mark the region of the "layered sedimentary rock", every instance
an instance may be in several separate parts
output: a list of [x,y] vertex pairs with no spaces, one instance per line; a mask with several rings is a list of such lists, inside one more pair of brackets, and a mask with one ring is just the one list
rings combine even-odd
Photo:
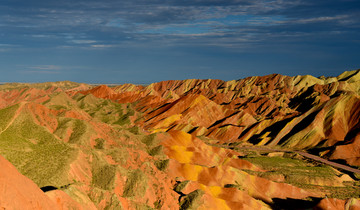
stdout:
[[[204,135],[217,140],[221,143],[246,142],[257,145],[268,145],[272,146],[279,145],[286,148],[299,149],[312,149],[316,148],[322,151],[319,155],[326,155],[333,159],[345,160],[348,164],[359,165],[356,154],[342,155],[348,147],[357,148],[358,107],[359,91],[359,71],[345,72],[338,77],[316,78],[308,75],[304,76],[289,77],[275,74],[261,77],[251,77],[236,81],[202,80],[167,81],[152,84],[146,87],[125,85],[116,87],[116,95],[111,91],[111,99],[123,102],[136,102],[136,108],[146,114],[137,124],[152,132],[174,130],[180,130],[197,135]],[[144,98],[157,96],[158,102],[153,99],[150,103]]]
[[[61,209],[104,209],[108,208],[123,209],[185,209],[189,208],[210,209],[280,209],[290,205],[306,208],[357,208],[360,195],[358,177],[356,173],[338,170],[300,155],[304,152],[353,167],[360,166],[359,108],[360,102],[360,71],[350,71],[335,77],[324,77],[300,76],[292,77],[275,74],[261,77],[257,76],[234,81],[208,80],[185,80],[165,81],[144,86],[140,85],[126,84],[114,87],[89,85],[66,82],[35,84],[7,84],[0,86],[0,156],[0,194],[0,208],[40,208],[47,209],[49,205],[57,206]],[[28,187],[23,191],[14,190],[20,187],[17,182]],[[51,190],[44,193],[40,188]]]

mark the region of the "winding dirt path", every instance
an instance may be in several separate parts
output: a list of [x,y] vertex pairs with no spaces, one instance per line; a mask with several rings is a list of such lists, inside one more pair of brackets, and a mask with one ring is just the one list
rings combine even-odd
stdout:
[[322,158],[305,152],[299,151],[293,151],[303,156],[311,159],[334,167],[339,168],[343,170],[349,171],[351,172],[360,174],[360,170],[358,169],[353,168],[346,165],[341,164],[327,160]]
[[279,152],[296,153],[310,159],[329,165],[343,170],[355,173],[360,174],[360,170],[358,169],[353,168],[346,165],[341,164],[324,159],[315,155],[310,154],[302,151],[296,151],[281,149],[275,149],[260,147],[236,147],[234,148],[225,146],[230,149],[231,148],[238,150],[257,150],[273,152]]

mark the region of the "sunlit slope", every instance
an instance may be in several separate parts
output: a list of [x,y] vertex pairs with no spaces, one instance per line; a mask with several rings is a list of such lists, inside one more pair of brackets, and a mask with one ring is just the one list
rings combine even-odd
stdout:
[[177,80],[155,83],[145,86],[126,84],[115,87],[97,86],[68,82],[33,84],[7,84],[0,87],[0,155],[6,158],[24,175],[30,179],[39,187],[49,187],[53,189],[45,193],[51,201],[65,208],[86,209],[96,208],[101,209],[278,209],[296,205],[305,208],[345,205],[358,206],[359,188],[358,175],[323,165],[291,151],[300,150],[340,163],[355,166],[359,166],[359,71],[350,71],[336,77],[314,77],[309,75],[292,77],[275,74],[261,77],[257,76],[232,81],[210,80]]
[[[274,74],[260,77],[251,77],[239,80],[228,81],[214,80],[174,80],[155,83],[145,87],[126,85],[115,87],[114,89],[99,87],[89,91],[94,92],[95,96],[104,97],[98,94],[100,88],[105,96],[113,101],[123,103],[127,101],[133,103],[135,109],[143,113],[143,117],[136,123],[146,130],[152,132],[175,130],[180,130],[200,136],[205,136],[215,139],[220,143],[248,143],[258,145],[280,146],[286,148],[307,150],[317,148],[318,154],[333,159],[342,159],[353,165],[359,163],[352,152],[348,158],[344,156],[341,148],[347,148],[341,145],[354,144],[357,131],[357,100],[359,93],[359,70],[344,73],[337,77],[321,77],[317,78],[310,75],[291,77]],[[152,97],[151,102],[144,98]]]
[[[152,208],[156,207],[173,208],[177,206],[177,194],[173,191],[171,182],[162,171],[167,164],[167,160],[155,135],[147,137],[141,130],[132,123],[137,117],[135,112],[130,105],[122,105],[88,95],[68,95],[63,92],[54,91],[41,97],[48,98],[40,103],[28,102],[21,102],[0,110],[0,114],[3,119],[0,126],[0,154],[4,156],[18,168],[20,172],[34,181],[39,187],[50,186],[61,189],[65,194],[61,192],[49,192],[51,198],[66,203],[69,196],[85,208],[97,205],[100,209],[107,208]],[[22,96],[18,95],[10,99],[17,101]]]
[[197,182],[202,189],[212,189],[216,191],[212,196],[216,196],[223,194],[222,190],[227,191],[226,188],[232,187],[241,189],[241,193],[245,193],[252,197],[257,198],[265,202],[270,202],[273,197],[282,198],[303,198],[314,194],[307,192],[289,185],[272,182],[249,174],[241,170],[244,169],[255,171],[264,171],[245,160],[239,159],[240,154],[233,151],[206,145],[201,140],[194,137],[181,131],[172,131],[168,133],[172,136],[162,143],[166,148],[166,154],[171,158],[169,174],[175,177],[181,176],[188,180]]

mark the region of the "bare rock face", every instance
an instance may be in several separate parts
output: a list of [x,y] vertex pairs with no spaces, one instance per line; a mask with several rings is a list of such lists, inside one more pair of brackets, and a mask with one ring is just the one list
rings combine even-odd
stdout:
[[56,205],[46,194],[32,181],[18,172],[18,171],[11,163],[7,161],[4,157],[0,156],[0,195],[0,208],[3,209],[52,209],[56,209]]

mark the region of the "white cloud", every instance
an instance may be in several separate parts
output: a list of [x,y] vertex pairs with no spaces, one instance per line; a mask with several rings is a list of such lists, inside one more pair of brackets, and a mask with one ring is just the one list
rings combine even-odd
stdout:
[[116,45],[108,45],[102,44],[98,44],[96,45],[91,45],[91,47],[96,48],[105,48],[116,47]]
[[27,74],[59,74],[62,72],[59,70],[64,69],[60,66],[54,65],[38,65],[34,66],[22,65],[17,65],[18,67],[22,69],[23,70],[19,70],[19,72]]
[[25,73],[34,73],[49,74],[58,74],[61,72],[53,71],[48,71],[42,70],[44,71],[38,70],[40,71],[32,70],[30,71],[25,71]]
[[7,44],[0,44],[0,52],[7,52],[13,50],[15,48],[19,47],[19,45]]
[[344,19],[348,17],[347,15],[336,15],[338,16],[329,17],[331,16],[318,17],[314,18],[302,19],[297,20],[296,22],[301,23],[306,23],[321,22],[328,21],[339,20]]
[[40,70],[60,70],[61,68],[60,66],[52,65],[40,65],[36,66],[30,66],[29,69]]
[[346,19],[350,16],[346,15],[338,15],[334,16],[324,16],[320,17],[308,18],[294,20],[276,21],[276,23],[281,24],[286,24],[290,23],[292,24],[296,23],[301,24],[316,23],[320,22],[335,21],[341,21]]
[[94,40],[72,40],[70,41],[76,44],[89,44],[96,43],[96,41]]

